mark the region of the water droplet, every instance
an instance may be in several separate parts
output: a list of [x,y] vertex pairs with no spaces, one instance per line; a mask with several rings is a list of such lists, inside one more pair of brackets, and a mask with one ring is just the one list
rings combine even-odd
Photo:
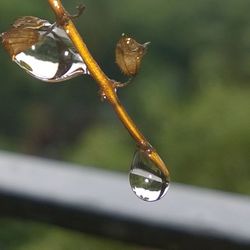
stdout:
[[107,97],[104,91],[100,91],[101,100],[103,103],[106,99],[107,101]]
[[129,179],[131,187],[136,196],[145,201],[155,201],[161,199],[166,193],[169,187],[169,178],[163,175],[163,173],[157,167],[150,159],[145,151],[139,149],[135,152],[131,167],[129,175]]
[[[28,73],[34,77],[47,82],[59,82],[83,74],[89,74],[86,65],[76,50],[66,32],[61,28],[54,24],[50,24],[48,21],[33,17],[24,17],[17,20],[10,31],[4,33],[3,44],[12,57],[15,62]],[[16,23],[20,24],[17,27]]]

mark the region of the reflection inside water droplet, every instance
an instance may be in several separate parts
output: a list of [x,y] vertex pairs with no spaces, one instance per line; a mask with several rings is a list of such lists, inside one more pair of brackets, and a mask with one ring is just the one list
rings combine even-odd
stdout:
[[77,52],[68,36],[65,31],[61,28],[46,22],[43,27],[39,31],[39,39],[37,43],[33,45],[28,49],[16,55],[14,59],[15,62],[33,76],[41,80],[49,82],[58,82],[63,81],[76,76],[89,73],[86,66],[84,62],[80,56]]
[[136,196],[145,201],[155,201],[161,199],[166,193],[169,187],[169,178],[163,175],[163,174],[150,159],[145,151],[139,149],[135,152],[131,167],[129,175],[129,179],[131,187]]

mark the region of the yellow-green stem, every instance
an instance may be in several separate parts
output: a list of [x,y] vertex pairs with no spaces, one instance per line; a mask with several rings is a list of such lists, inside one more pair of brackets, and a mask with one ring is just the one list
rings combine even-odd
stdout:
[[99,86],[102,94],[105,98],[113,107],[117,115],[137,144],[139,148],[143,149],[148,155],[148,156],[163,173],[167,177],[170,175],[166,166],[154,148],[150,144],[136,126],[135,124],[126,111],[124,107],[119,100],[117,96],[116,91],[114,87],[113,81],[109,79],[99,66],[92,56],[87,47],[81,35],[80,35],[70,17],[70,16],[64,8],[60,0],[48,0],[48,1],[56,16],[58,22],[64,29],[72,41],[75,47],[83,59],[89,70],[91,75],[95,80]]

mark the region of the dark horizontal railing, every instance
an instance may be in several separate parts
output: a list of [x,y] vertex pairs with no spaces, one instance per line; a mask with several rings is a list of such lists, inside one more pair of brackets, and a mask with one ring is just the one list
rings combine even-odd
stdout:
[[176,184],[172,184],[169,192],[161,201],[150,203],[141,201],[131,192],[126,175],[118,173],[104,171],[93,168],[81,167],[70,164],[8,153],[0,152],[0,215],[4,216],[19,217],[58,225],[76,230],[148,246],[171,250],[184,249],[224,249],[231,250],[250,249],[250,197]]

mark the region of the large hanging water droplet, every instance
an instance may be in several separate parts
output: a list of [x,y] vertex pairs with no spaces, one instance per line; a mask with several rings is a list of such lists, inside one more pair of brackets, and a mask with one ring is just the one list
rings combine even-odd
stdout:
[[136,196],[145,201],[155,201],[161,199],[166,193],[169,187],[169,178],[164,175],[150,159],[146,152],[140,149],[135,152],[131,167],[129,175],[129,179],[131,187]]
[[89,73],[85,64],[81,57],[77,52],[66,32],[61,28],[54,24],[50,24],[48,21],[33,17],[22,17],[16,21],[10,31],[3,33],[2,37],[4,46],[10,54],[15,62],[21,67],[34,77],[47,82],[60,82],[79,75]]

